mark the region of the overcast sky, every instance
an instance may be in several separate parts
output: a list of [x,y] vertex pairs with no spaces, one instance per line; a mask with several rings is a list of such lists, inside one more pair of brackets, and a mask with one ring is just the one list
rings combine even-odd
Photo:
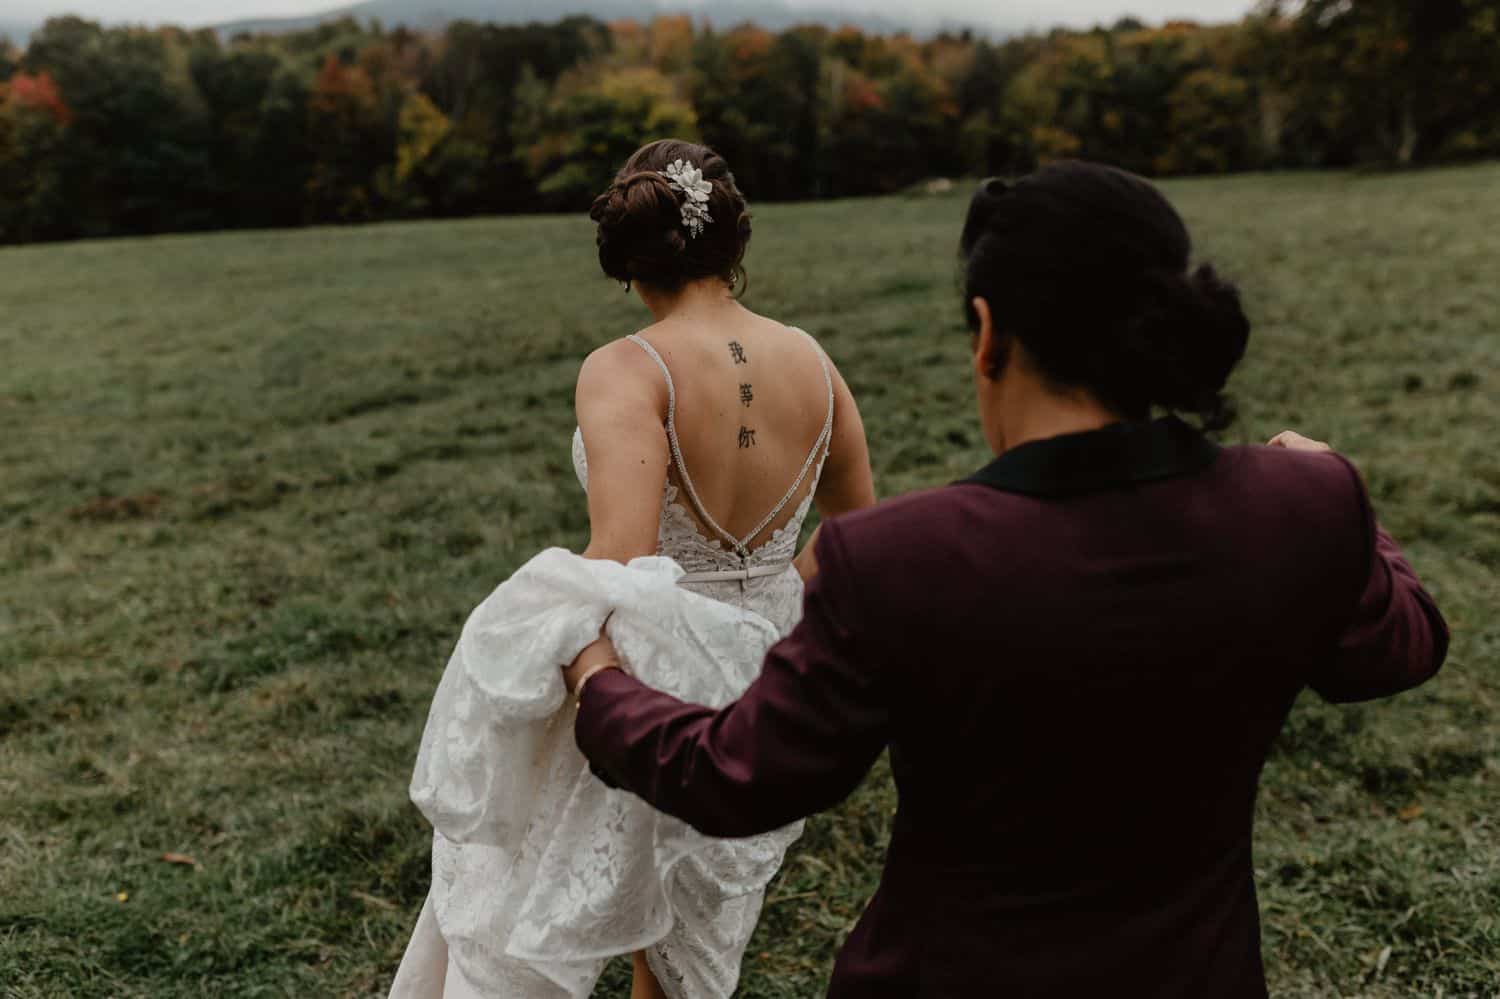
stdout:
[[[1129,14],[1153,21],[1181,17],[1206,21],[1235,20],[1251,8],[1252,0],[1006,0],[928,0],[918,5],[909,0],[788,0],[794,6],[842,7],[907,17],[917,10],[926,15],[1008,28],[1107,23]],[[242,17],[291,15],[317,12],[346,5],[352,0],[133,0],[0,0],[1,19],[39,20],[62,13],[74,13],[106,21],[169,22],[184,24],[211,24]]]

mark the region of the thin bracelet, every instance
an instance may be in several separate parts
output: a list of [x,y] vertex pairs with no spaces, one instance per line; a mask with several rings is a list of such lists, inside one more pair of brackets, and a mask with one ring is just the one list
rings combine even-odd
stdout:
[[575,707],[581,707],[581,701],[586,684],[599,673],[609,669],[622,669],[621,663],[617,660],[612,660],[592,666],[580,679],[574,691]]

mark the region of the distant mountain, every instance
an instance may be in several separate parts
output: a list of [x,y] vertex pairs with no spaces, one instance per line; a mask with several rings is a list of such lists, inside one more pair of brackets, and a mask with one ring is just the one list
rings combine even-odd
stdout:
[[629,19],[644,20],[659,14],[688,13],[722,28],[748,22],[776,31],[796,24],[855,25],[870,32],[889,33],[901,30],[924,32],[935,26],[919,17],[903,22],[863,12],[832,8],[795,8],[779,0],[708,0],[699,4],[677,0],[366,0],[360,3],[302,17],[239,20],[216,26],[225,38],[241,33],[282,33],[304,29],[347,16],[363,21],[376,19],[389,28],[401,25],[420,30],[439,29],[455,19],[506,24],[556,21],[571,15],[589,15],[604,20]]

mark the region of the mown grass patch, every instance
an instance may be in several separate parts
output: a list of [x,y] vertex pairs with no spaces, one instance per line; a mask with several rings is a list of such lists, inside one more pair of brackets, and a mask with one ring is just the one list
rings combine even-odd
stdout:
[[[0,420],[0,801],[0,990],[9,997],[383,995],[425,891],[428,832],[404,792],[429,698],[465,613],[516,565],[545,546],[583,544],[587,515],[569,460],[573,376],[587,350],[642,323],[641,309],[596,273],[590,225],[582,218],[525,218],[105,242],[0,251]],[[1455,628],[1449,668],[1434,685],[1394,701],[1338,709],[1303,698],[1267,767],[1255,853],[1273,992],[1286,996],[1492,995],[1500,978],[1500,740],[1493,720],[1500,697],[1500,333],[1496,329],[1500,167],[1394,176],[1290,175],[1171,183],[1206,255],[1242,284],[1257,326],[1251,357],[1234,386],[1243,415],[1230,440],[1261,440],[1288,426],[1332,440],[1364,469],[1382,517],[1429,581]],[[964,201],[956,196],[759,208],[749,302],[820,336],[861,398],[882,494],[950,481],[981,464],[952,259]],[[762,999],[815,996],[878,874],[893,797],[883,764],[845,805],[813,820],[775,885],[747,964],[742,995]],[[624,968],[614,968],[599,994],[624,997]]]

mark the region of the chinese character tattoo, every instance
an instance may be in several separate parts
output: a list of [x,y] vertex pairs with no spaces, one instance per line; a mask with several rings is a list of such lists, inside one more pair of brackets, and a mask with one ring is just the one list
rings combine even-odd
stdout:
[[[748,449],[756,446],[756,430],[741,425],[738,437],[738,445],[740,449]],[[732,361],[736,365],[747,364],[748,360],[743,346],[737,341],[730,341],[728,345]],[[739,384],[739,396],[741,404],[747,408],[751,407],[754,397],[752,384],[747,382]]]

